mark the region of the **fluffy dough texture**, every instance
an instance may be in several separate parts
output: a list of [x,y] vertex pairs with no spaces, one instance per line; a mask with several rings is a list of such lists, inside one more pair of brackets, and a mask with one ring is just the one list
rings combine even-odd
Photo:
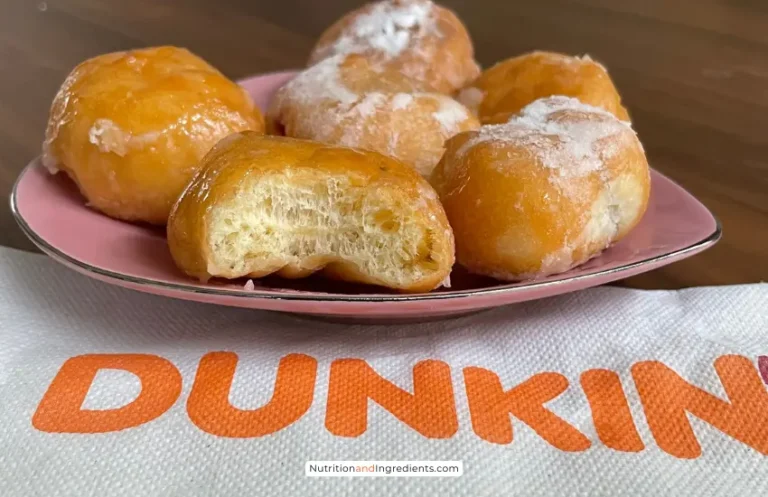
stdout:
[[291,137],[315,140],[330,144],[368,149],[394,157],[414,167],[423,175],[428,176],[443,154],[445,140],[462,131],[476,129],[480,124],[469,110],[447,95],[423,90],[423,85],[394,70],[375,68],[367,57],[357,54],[331,56],[301,73],[277,92],[268,111],[270,132]]
[[189,275],[205,280],[211,277],[262,277],[273,273],[286,278],[301,278],[318,271],[337,279],[379,285],[407,292],[430,291],[448,278],[454,261],[454,239],[443,209],[433,188],[409,166],[374,152],[328,146],[314,142],[242,132],[223,139],[203,160],[203,167],[187,188],[172,211],[168,225],[168,241],[171,253],[178,266]]
[[480,130],[460,134],[450,140],[445,156],[435,170],[433,180],[454,231],[458,262],[473,272],[509,281],[525,280],[563,272],[586,261],[626,235],[640,220],[646,208],[650,190],[649,168],[642,147],[629,123],[621,121],[608,112],[567,97],[549,97],[535,102],[504,124],[482,126]]
[[324,32],[314,48],[310,58],[310,65],[337,54],[364,53],[379,68],[400,72],[412,79],[422,82],[440,92],[452,93],[476,78],[480,70],[474,59],[474,49],[468,32],[457,16],[451,11],[428,0],[387,0],[365,5],[345,15]]
[[183,49],[171,46],[102,55],[86,61],[76,67],[64,82],[53,102],[43,147],[43,162],[53,172],[62,169],[75,181],[91,206],[115,218],[164,225],[174,202],[197,170],[199,161],[220,139],[233,132],[244,130],[264,131],[263,117],[245,91],[198,57]]
[[583,103],[604,109],[624,121],[629,121],[629,115],[622,105],[620,96],[605,68],[588,56],[576,57],[557,53],[537,51],[500,62],[483,72],[477,80],[459,93],[458,99],[475,112],[484,124],[505,122],[513,115],[529,104],[543,97],[561,95],[575,98]]

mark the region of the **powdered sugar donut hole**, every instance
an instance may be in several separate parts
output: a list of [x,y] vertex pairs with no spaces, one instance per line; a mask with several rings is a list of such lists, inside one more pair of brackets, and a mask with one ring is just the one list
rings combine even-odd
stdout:
[[446,153],[434,171],[432,182],[439,194],[455,234],[458,262],[473,272],[508,281],[526,280],[564,272],[590,259],[624,236],[638,223],[646,208],[650,191],[649,169],[643,149],[629,123],[619,120],[611,113],[567,97],[550,97],[535,101],[503,124],[482,126],[479,130],[460,134],[448,141]]
[[428,0],[386,0],[366,5],[347,14],[324,32],[313,49],[309,62],[310,66],[324,59],[338,54],[363,53],[376,63],[376,67],[396,70],[408,77],[419,81],[440,92],[452,93],[476,78],[479,73],[479,67],[474,59],[474,49],[468,32],[457,16],[451,11]]
[[441,93],[422,91],[421,85],[395,70],[373,68],[371,60],[359,54],[340,54],[328,58],[304,71],[277,92],[268,114],[271,129],[279,129],[285,136],[315,140],[330,144],[371,150],[400,159],[428,177],[444,152],[445,141],[458,133],[478,128],[480,124],[468,109],[450,97]]

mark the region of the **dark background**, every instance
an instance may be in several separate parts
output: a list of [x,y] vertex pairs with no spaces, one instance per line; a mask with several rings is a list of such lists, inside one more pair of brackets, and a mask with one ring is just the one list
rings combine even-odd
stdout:
[[[577,54],[587,53],[607,65],[629,109],[652,166],[677,181],[703,201],[723,223],[724,238],[715,248],[685,261],[627,280],[624,285],[649,288],[669,288],[768,280],[768,0],[444,0],[463,19],[473,37],[478,59],[485,68],[494,62],[536,48]],[[80,61],[104,52],[171,43],[189,48],[233,78],[302,66],[314,41],[326,26],[362,2],[333,0],[0,0],[0,195],[6,198],[19,171],[39,152],[50,102],[67,73]],[[0,245],[35,250],[16,226],[5,200],[0,209]]]

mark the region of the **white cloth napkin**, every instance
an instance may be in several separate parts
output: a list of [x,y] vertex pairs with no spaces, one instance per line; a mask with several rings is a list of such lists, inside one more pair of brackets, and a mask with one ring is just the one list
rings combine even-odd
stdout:
[[[768,300],[768,284],[667,291],[640,291],[607,287],[498,309],[461,319],[406,326],[354,326],[319,322],[278,314],[177,301],[116,288],[81,276],[41,256],[0,248],[0,496],[155,496],[492,495],[676,495],[762,495],[768,488],[768,358]],[[304,475],[306,461],[361,461],[463,461],[464,476],[449,478],[312,478]],[[190,398],[201,358],[211,352],[233,352],[239,357],[227,407],[214,392],[223,377],[225,397],[228,354],[208,355],[208,373]],[[279,360],[293,353],[286,366],[280,398],[270,404]],[[422,387],[413,397],[415,364],[417,368]],[[332,361],[338,378],[329,379]],[[280,430],[280,422],[298,418]]]

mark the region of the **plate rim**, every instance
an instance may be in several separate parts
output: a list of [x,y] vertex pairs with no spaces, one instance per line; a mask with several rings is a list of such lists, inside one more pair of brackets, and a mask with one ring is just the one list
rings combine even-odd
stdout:
[[533,281],[521,286],[514,283],[487,288],[431,293],[405,294],[370,294],[356,295],[313,292],[308,293],[261,290],[241,290],[197,287],[191,284],[171,283],[126,274],[88,264],[58,249],[37,234],[28,224],[20,212],[18,206],[18,187],[22,180],[33,168],[39,167],[39,156],[26,165],[15,181],[9,200],[12,215],[23,232],[39,249],[52,258],[85,274],[91,273],[103,279],[162,290],[252,300],[287,300],[292,301],[368,303],[374,302],[387,303],[422,301],[433,301],[514,293],[551,287],[603,277],[616,273],[628,271],[643,265],[661,262],[670,258],[678,258],[692,252],[699,252],[715,244],[722,236],[722,224],[707,207],[686,190],[669,178],[656,170],[653,171],[674,184],[697,201],[709,214],[715,222],[715,230],[705,237],[687,246],[669,253],[626,264],[613,268],[553,281]]

